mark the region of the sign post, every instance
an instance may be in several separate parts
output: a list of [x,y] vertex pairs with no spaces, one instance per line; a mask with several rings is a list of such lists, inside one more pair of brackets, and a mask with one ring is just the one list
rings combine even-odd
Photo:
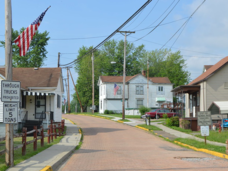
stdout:
[[206,144],[206,136],[209,136],[209,126],[212,124],[211,113],[210,111],[200,111],[202,112],[198,112],[197,118],[198,126],[200,126],[201,132],[201,136],[204,136],[205,142],[205,146]]

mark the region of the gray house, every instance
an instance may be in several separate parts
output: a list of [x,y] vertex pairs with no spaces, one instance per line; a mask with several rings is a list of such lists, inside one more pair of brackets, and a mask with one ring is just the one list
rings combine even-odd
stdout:
[[[204,71],[202,74],[187,85],[179,86],[172,90],[175,94],[185,94],[185,107],[182,108],[185,109],[185,118],[189,118],[191,120],[192,126],[196,128],[197,121],[196,117],[198,111],[211,111],[212,115],[213,122],[216,123],[222,117],[227,118],[227,114],[222,111],[223,116],[221,114],[221,110],[218,110],[223,107],[218,105],[220,104],[224,105],[225,102],[228,107],[228,56],[227,56],[214,65],[204,66]],[[221,103],[216,103],[217,105],[213,105],[215,101],[218,102],[223,102]]]

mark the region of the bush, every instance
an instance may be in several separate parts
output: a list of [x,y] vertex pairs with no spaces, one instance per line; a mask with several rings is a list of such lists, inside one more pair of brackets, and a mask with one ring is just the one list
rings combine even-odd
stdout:
[[109,110],[105,110],[104,113],[105,114],[109,114]]
[[179,127],[179,118],[180,117],[176,116],[174,117],[173,117],[166,119],[166,125],[170,127],[173,126]]
[[181,127],[185,129],[188,129],[190,124],[190,121],[182,119],[180,123]]
[[113,114],[115,113],[111,110],[110,109],[109,114]]
[[163,118],[167,119],[168,118],[168,114],[163,114]]
[[151,109],[144,106],[141,106],[139,109],[140,114],[143,115],[147,112],[151,111],[149,110]]

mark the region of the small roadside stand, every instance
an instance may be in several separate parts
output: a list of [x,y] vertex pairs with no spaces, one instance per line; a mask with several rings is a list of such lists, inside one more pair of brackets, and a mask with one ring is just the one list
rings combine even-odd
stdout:
[[206,136],[209,136],[209,126],[212,125],[211,112],[209,111],[201,111],[199,112],[198,113],[197,118],[198,126],[200,126],[201,133],[202,137],[203,135],[205,139],[205,146],[206,144]]

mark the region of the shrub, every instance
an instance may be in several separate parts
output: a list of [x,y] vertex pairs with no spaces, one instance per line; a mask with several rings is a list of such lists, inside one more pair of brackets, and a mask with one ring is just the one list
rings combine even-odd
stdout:
[[141,106],[139,109],[140,114],[143,115],[147,112],[151,111],[149,110],[151,109],[144,106]]
[[180,122],[181,127],[185,129],[188,129],[189,127],[190,121],[182,119]]
[[113,114],[115,113],[111,110],[110,109],[109,114]]
[[170,127],[173,126],[179,127],[179,117],[177,116],[169,118],[166,119],[166,125]]
[[168,118],[168,114],[163,114],[163,118],[167,119]]
[[109,114],[109,110],[105,110],[104,113],[105,114]]

